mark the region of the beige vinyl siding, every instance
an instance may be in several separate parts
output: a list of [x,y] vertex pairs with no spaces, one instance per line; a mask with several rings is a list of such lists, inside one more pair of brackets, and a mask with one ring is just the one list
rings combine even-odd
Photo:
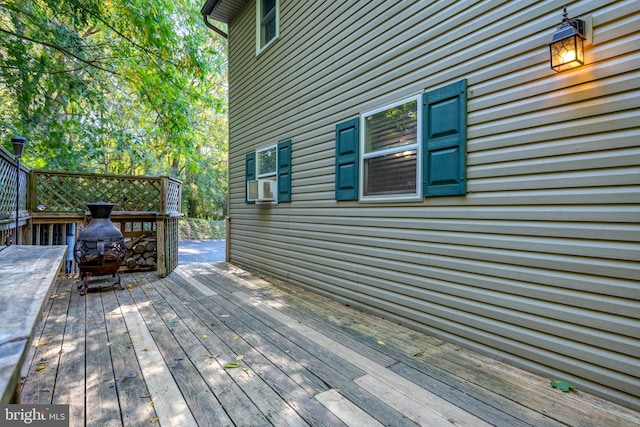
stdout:
[[[586,45],[586,67],[558,74],[549,69],[548,42],[561,17],[563,3],[531,1],[387,1],[313,2],[280,0],[280,38],[260,55],[255,54],[255,1],[250,1],[229,26],[230,72],[230,253],[232,262],[301,285],[432,334],[554,378],[565,379],[586,390],[640,409],[640,34],[640,3],[633,1],[577,1],[566,3],[570,16],[593,16],[593,42]],[[397,203],[335,201],[335,125],[367,111],[464,79],[468,80],[467,194]],[[292,139],[292,202],[266,208],[244,203],[245,154],[286,139]]]

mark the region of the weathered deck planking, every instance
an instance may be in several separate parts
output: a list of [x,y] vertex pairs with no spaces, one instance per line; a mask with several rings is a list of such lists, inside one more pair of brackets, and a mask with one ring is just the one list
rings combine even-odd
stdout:
[[[265,418],[255,405],[246,395],[237,383],[222,369],[218,361],[223,347],[214,334],[209,341],[202,336],[195,335],[193,330],[204,329],[203,325],[192,317],[184,315],[180,317],[175,311],[161,308],[160,314],[163,320],[170,326],[172,334],[181,345],[190,361],[197,366],[208,387],[218,399],[221,405],[232,418],[237,425],[258,425]],[[151,288],[147,294],[156,297],[162,303],[163,299]],[[145,280],[141,281],[141,275],[137,275],[138,284],[149,283]]]
[[112,385],[117,391],[122,423],[126,426],[145,425],[157,415],[152,403],[151,396],[140,369],[120,304],[115,292],[100,292],[104,309],[105,323],[109,341],[104,343],[110,353],[115,381]]
[[[486,425],[483,421],[443,399],[439,398],[431,392],[421,388],[410,380],[406,380],[380,364],[330,336],[311,327],[277,310],[262,298],[256,298],[240,292],[235,292],[236,296],[251,303],[269,315],[281,321],[283,325],[302,335],[306,336],[336,356],[343,358],[366,372],[366,376],[371,376],[390,387],[386,388],[394,401],[409,400],[413,401],[404,413],[412,420],[421,425],[438,425],[445,421],[456,424],[480,426]],[[355,378],[356,384],[359,378]],[[367,387],[363,389],[372,389]]]
[[[419,379],[418,383],[469,412],[476,413],[483,419],[490,419],[497,424],[514,426],[529,425],[533,421],[536,426],[555,425],[559,424],[544,416],[494,392],[487,393],[486,390],[460,378],[453,372],[446,372],[436,367],[437,363],[425,364],[416,360],[416,356],[422,355],[424,349],[443,344],[442,342],[388,322],[378,322],[374,324],[363,323],[363,318],[350,315],[355,310],[343,310],[339,312],[325,308],[325,312],[342,313],[342,316],[317,314],[317,308],[323,305],[320,300],[310,306],[308,298],[296,298],[293,291],[288,298],[292,303],[292,307],[302,312],[305,317],[312,318],[327,330],[334,328],[358,342],[373,345],[381,351],[391,356],[393,362],[388,365],[390,369],[406,378]],[[373,337],[366,335],[367,331],[376,331],[376,336],[386,344],[382,348]],[[421,348],[410,343],[418,344],[423,341]],[[460,350],[455,348],[448,351],[455,352]]]
[[[373,316],[286,283],[266,281],[227,264],[180,266],[177,272],[161,280],[152,273],[122,275],[126,290],[96,289],[81,298],[71,279],[60,278],[56,292],[45,308],[42,325],[23,371],[27,375],[22,392],[24,403],[71,403],[71,425],[254,426],[470,425],[547,426],[627,426],[640,425],[639,413],[579,392],[563,394],[550,387],[548,380]],[[238,368],[223,368],[226,363],[238,363]]]
[[[636,412],[581,392],[563,393],[549,389],[549,380],[487,357],[475,353],[377,317],[364,315],[356,310],[285,282],[273,280],[269,282],[253,277],[252,286],[259,284],[289,303],[283,310],[299,310],[308,323],[316,321],[323,325],[318,327],[326,331],[334,328],[355,338],[357,342],[365,343],[401,362],[390,368],[397,372],[407,371],[406,377],[422,376],[420,383],[429,384],[430,390],[440,393],[447,389],[453,389],[447,398],[473,413],[494,412],[488,418],[498,425],[612,425],[640,426],[640,420]],[[217,264],[216,273],[245,275],[249,274],[228,264]],[[377,340],[385,342],[385,346],[377,346]],[[466,405],[460,398],[466,399],[473,397]],[[411,367],[419,372],[412,372]]]
[[[290,358],[308,369],[301,370],[295,370],[290,373],[291,378],[301,378],[301,372],[306,372],[313,377],[319,377],[323,384],[322,390],[333,387],[358,404],[370,414],[374,414],[388,425],[414,425],[405,415],[394,411],[389,411],[388,407],[379,405],[379,400],[372,394],[356,385],[352,380],[365,374],[364,370],[343,358],[335,355],[333,351],[325,351],[324,347],[304,334],[287,333],[288,327],[277,319],[252,308],[252,305],[246,305],[247,297],[238,297],[239,284],[243,284],[250,289],[257,291],[261,289],[250,283],[244,283],[240,280],[237,284],[227,280],[224,284],[232,285],[225,290],[218,286],[218,291],[222,294],[227,293],[228,297],[219,299],[220,304],[224,304],[223,310],[235,314],[224,320],[226,324],[230,326],[241,335],[242,330],[239,324],[241,318],[247,323],[247,332],[249,337],[265,337],[253,345],[257,347],[264,349],[266,340],[277,348],[276,355],[283,355],[282,359],[288,361]],[[210,283],[213,285],[224,282],[220,277]],[[329,346],[340,346],[337,341],[329,340]],[[206,275],[211,279],[220,275],[210,273]],[[287,366],[286,362],[280,364],[281,369]],[[295,323],[293,320],[284,323]],[[215,305],[210,308],[215,311]],[[313,381],[308,379],[304,381]]]
[[[331,415],[321,404],[310,410],[309,406],[315,405],[306,393],[298,391],[298,387],[287,375],[280,375],[278,367],[273,365],[264,355],[246,342],[242,336],[228,327],[227,322],[238,314],[230,311],[227,317],[220,317],[216,327],[207,326],[214,317],[214,313],[208,311],[194,299],[187,300],[170,297],[176,310],[193,312],[199,318],[204,336],[217,335],[220,339],[215,348],[227,348],[228,352],[223,351],[219,359],[220,363],[237,363],[244,369],[231,369],[230,374],[236,376],[246,384],[245,393],[250,390],[252,394],[252,399],[263,413],[270,414],[276,424],[295,425],[306,425],[305,421],[301,418],[299,413],[308,410],[307,417],[317,421],[324,420],[330,425]],[[165,288],[165,295],[170,294],[169,288]],[[288,402],[295,402],[296,408],[292,407]],[[297,397],[287,399],[287,394]],[[181,297],[191,297],[184,293]],[[321,411],[319,415],[315,411]]]
[[[354,383],[353,379],[363,375],[364,371],[343,359],[328,352],[323,352],[321,346],[305,336],[296,334],[286,334],[281,322],[256,310],[247,310],[246,304],[240,301],[234,303],[232,299],[220,298],[217,303],[211,300],[205,302],[212,312],[235,313],[224,319],[224,324],[230,327],[240,336],[265,354],[270,351],[269,357],[292,378],[297,381],[303,380],[309,387],[317,381],[321,382],[320,387],[307,392],[313,393],[333,387],[352,400],[360,403],[361,407],[370,414],[375,414],[382,419],[387,419],[389,425],[407,425],[408,420],[403,414],[386,410],[378,404],[376,397]],[[236,285],[230,294],[239,289]],[[215,304],[222,304],[219,308]]]
[[[220,426],[232,425],[231,421],[220,405],[214,394],[208,392],[208,385],[194,364],[198,359],[190,359],[183,347],[195,338],[179,320],[175,319],[176,313],[169,307],[164,299],[150,300],[140,286],[132,286],[130,293],[132,298],[131,302],[137,305],[164,361],[179,388],[178,396],[172,396],[173,399],[184,399],[195,419],[206,421],[205,425]],[[151,287],[145,287],[148,293],[155,293]]]
[[191,427],[197,424],[179,388],[180,384],[172,374],[168,367],[173,365],[173,355],[166,355],[161,352],[159,346],[162,342],[156,342],[151,334],[151,330],[159,325],[150,322],[143,317],[142,307],[136,305],[129,293],[118,293],[118,297],[135,354],[159,418],[171,425]]

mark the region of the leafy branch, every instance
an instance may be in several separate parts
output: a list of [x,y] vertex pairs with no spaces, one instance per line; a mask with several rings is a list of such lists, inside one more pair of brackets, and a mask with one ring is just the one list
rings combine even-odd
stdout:
[[0,28],[0,32],[26,41],[53,49],[62,53],[65,55],[70,57],[87,65],[101,70],[111,74],[119,74],[115,71],[100,66],[96,64],[97,60],[88,60],[81,57],[75,54],[69,50],[61,46],[56,45],[42,40],[37,40],[30,37],[13,32],[3,28]]

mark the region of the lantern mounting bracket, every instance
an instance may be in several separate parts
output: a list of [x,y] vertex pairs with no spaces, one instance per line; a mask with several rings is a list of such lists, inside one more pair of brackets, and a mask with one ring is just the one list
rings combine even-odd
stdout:
[[569,21],[570,25],[574,26],[579,34],[584,38],[586,39],[585,30],[585,21],[580,19],[575,18],[577,19],[572,19]]

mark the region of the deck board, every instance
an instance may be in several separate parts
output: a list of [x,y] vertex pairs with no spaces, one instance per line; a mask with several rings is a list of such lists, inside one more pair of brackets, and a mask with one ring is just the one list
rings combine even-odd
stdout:
[[[552,425],[559,425],[550,419],[498,395],[494,393],[488,393],[483,389],[479,389],[476,385],[435,367],[431,364],[425,364],[417,360],[414,354],[423,354],[423,348],[433,348],[443,343],[431,338],[422,343],[423,347],[407,344],[408,339],[413,343],[419,342],[417,335],[414,331],[407,330],[389,322],[378,322],[374,325],[368,325],[355,318],[351,319],[349,323],[344,319],[348,316],[336,317],[320,316],[313,311],[317,304],[304,308],[305,304],[297,303],[305,300],[301,298],[296,301],[295,308],[302,310],[306,316],[313,317],[328,327],[339,329],[343,333],[349,335],[353,340],[375,346],[380,351],[388,355],[395,362],[390,365],[390,369],[406,378],[420,378],[419,384],[426,385],[438,395],[469,411],[475,411],[480,414],[482,418],[490,419],[502,425],[521,426],[529,425],[533,421],[535,426]],[[363,332],[370,331],[375,328],[384,345],[382,346],[370,336],[366,336]],[[404,332],[404,337],[400,339],[395,338],[396,333],[402,336]]]
[[[122,275],[124,290],[110,288],[94,289],[81,298],[72,278],[60,278],[37,333],[22,373],[27,375],[21,394],[25,403],[70,403],[71,425],[256,426],[468,425],[553,426],[640,425],[639,413],[581,392],[563,394],[548,386],[548,380],[357,310],[287,283],[263,279],[228,264],[190,264],[162,279],[149,272]],[[223,369],[225,363],[239,363],[237,368]],[[39,361],[46,368],[36,371]]]

